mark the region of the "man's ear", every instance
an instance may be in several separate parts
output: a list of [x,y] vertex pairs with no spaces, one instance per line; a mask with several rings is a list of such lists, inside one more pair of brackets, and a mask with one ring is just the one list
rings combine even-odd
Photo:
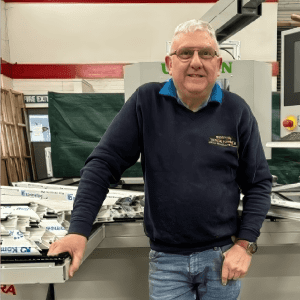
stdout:
[[171,75],[172,77],[172,60],[170,56],[166,56],[165,59],[165,64],[168,70],[170,76]]
[[221,73],[222,65],[222,57],[217,58],[219,59],[219,64],[218,68],[217,77],[219,77]]

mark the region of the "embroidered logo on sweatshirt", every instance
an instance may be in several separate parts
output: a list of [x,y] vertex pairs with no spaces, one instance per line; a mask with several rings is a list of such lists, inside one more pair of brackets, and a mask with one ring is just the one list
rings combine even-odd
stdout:
[[210,137],[208,143],[211,144],[220,146],[225,147],[237,147],[237,145],[236,138],[231,136],[215,135],[217,136],[214,136]]

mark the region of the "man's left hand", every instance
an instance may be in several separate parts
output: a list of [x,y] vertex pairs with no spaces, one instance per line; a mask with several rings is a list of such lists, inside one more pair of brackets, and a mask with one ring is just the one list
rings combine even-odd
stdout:
[[230,248],[230,249],[223,253],[224,257],[224,259],[222,269],[222,285],[226,285],[228,280],[237,280],[238,278],[242,278],[246,276],[247,273],[251,263],[252,255],[247,253],[245,249],[239,245],[235,245]]

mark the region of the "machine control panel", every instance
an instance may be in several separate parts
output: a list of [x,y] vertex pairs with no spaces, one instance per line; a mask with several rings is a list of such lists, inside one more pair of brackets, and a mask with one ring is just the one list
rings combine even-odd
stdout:
[[280,135],[281,139],[292,133],[290,132],[300,133],[299,121],[300,117],[300,28],[293,29],[282,31],[282,43],[281,50],[282,48],[281,67],[281,99],[280,116],[281,122]]

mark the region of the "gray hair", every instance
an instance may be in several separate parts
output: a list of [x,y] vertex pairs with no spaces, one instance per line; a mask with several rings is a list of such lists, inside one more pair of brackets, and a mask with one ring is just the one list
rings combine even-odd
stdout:
[[207,22],[200,20],[193,19],[180,24],[176,27],[172,40],[170,48],[170,53],[172,50],[173,44],[176,37],[178,35],[182,33],[194,32],[195,30],[205,31],[209,34],[214,41],[216,45],[217,49],[216,49],[218,54],[219,52],[219,44],[218,44],[216,36],[215,31],[211,25]]

